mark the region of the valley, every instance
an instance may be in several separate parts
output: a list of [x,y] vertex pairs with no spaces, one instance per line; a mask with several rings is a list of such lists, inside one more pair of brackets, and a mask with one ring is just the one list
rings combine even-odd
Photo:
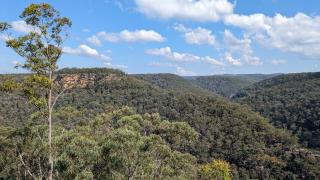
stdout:
[[[195,155],[199,163],[209,162],[212,158],[225,160],[231,164],[233,176],[241,179],[246,178],[262,178],[289,177],[311,177],[318,176],[319,171],[317,163],[318,154],[301,144],[296,136],[290,132],[290,126],[277,126],[268,115],[253,112],[250,108],[231,101],[214,93],[210,94],[208,90],[203,89],[178,76],[172,75],[128,75],[118,70],[94,68],[96,69],[65,69],[58,71],[57,82],[68,88],[62,98],[58,101],[56,113],[54,113],[54,119],[61,126],[69,129],[86,122],[102,113],[111,112],[125,106],[132,107],[138,114],[153,113],[159,113],[160,116],[173,122],[179,121],[187,123],[199,133],[199,138],[193,146],[183,148],[178,150]],[[36,118],[32,119],[24,117],[32,117],[32,108],[26,108],[23,98],[19,98],[18,94],[5,93],[0,96],[0,104],[2,117],[0,122],[8,127],[22,127],[30,121],[37,123]],[[257,82],[258,85],[264,82],[272,82],[273,78]],[[2,74],[1,79],[7,77]],[[316,80],[317,76],[311,80]],[[284,78],[286,75],[279,76]],[[254,83],[253,87],[258,86]],[[316,125],[313,129],[317,129]]]

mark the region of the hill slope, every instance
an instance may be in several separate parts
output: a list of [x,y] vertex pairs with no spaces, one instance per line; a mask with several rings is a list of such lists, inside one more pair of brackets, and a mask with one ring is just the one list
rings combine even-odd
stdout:
[[269,118],[274,125],[282,128],[286,128],[290,130],[299,137],[301,142],[310,147],[316,148],[320,148],[320,77],[320,73],[302,73],[298,74],[293,74],[283,75],[262,81],[251,86],[237,93],[232,99],[236,101],[250,106],[255,111],[260,113],[265,117]]
[[192,83],[202,88],[228,98],[233,95],[239,90],[249,86],[256,82],[278,75],[276,74],[265,75],[261,74],[247,74],[249,75],[243,74],[245,75],[222,75],[206,76],[202,76],[184,77],[187,79]]
[[200,88],[199,86],[195,85],[186,79],[177,75],[171,74],[140,74],[136,75],[132,75],[132,76],[137,78],[148,82],[154,85],[163,89],[171,90],[186,93],[200,94],[209,95],[213,95],[213,93],[204,89]]
[[[70,88],[58,104],[58,109],[64,109],[70,107],[84,113],[71,113],[74,117],[70,119],[69,115],[61,115],[54,118],[66,126],[75,123],[86,121],[97,114],[105,112],[116,107],[127,106],[133,107],[140,113],[146,113],[159,112],[162,117],[173,120],[188,122],[201,136],[193,148],[184,148],[184,151],[189,152],[197,157],[199,162],[208,162],[213,159],[224,159],[232,164],[234,179],[247,179],[252,178],[271,179],[276,178],[285,179],[298,178],[303,179],[320,177],[320,168],[317,164],[320,159],[307,149],[302,149],[296,142],[295,138],[288,132],[275,128],[264,118],[244,107],[219,97],[197,95],[190,93],[179,93],[158,88],[147,82],[124,74],[117,71],[105,69],[84,69],[80,70],[73,69],[61,71],[57,80]],[[26,101],[13,94],[3,93],[0,97],[0,104],[3,122],[9,124],[13,122],[22,124],[30,115],[30,109],[24,109]]]

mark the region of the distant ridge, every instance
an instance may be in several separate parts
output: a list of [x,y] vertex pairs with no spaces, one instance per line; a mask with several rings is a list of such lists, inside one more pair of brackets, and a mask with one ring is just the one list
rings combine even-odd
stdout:
[[258,82],[240,91],[233,96],[233,100],[240,103],[249,105],[253,110],[270,119],[275,126],[288,129],[294,132],[300,139],[302,143],[309,147],[320,148],[320,76],[320,72],[313,73],[295,73],[278,76]]
[[162,73],[158,74],[143,74],[129,75],[148,82],[163,89],[171,90],[185,93],[189,93],[207,95],[215,95],[215,94],[196,85],[184,78],[180,76],[174,74],[166,73]]
[[242,89],[262,80],[270,78],[281,74],[266,74],[268,75],[260,74],[240,74],[236,75],[230,74],[225,74],[227,75],[223,75],[201,76],[197,76],[183,77],[188,80],[195,85],[196,85],[202,88],[215,93],[224,97],[229,98],[241,89]]

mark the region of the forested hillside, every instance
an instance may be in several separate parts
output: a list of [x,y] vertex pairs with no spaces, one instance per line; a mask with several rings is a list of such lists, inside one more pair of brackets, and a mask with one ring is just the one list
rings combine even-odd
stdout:
[[200,94],[205,95],[215,95],[212,92],[205,90],[182,77],[172,74],[140,74],[138,75],[133,75],[133,77],[135,77],[139,79],[141,79],[161,88],[186,93]]
[[242,75],[222,75],[206,76],[202,76],[184,77],[187,79],[192,83],[195,85],[207,90],[228,98],[233,95],[239,90],[249,86],[256,82],[278,75],[278,74],[263,75],[263,74],[247,74]]
[[[54,139],[56,150],[56,168],[60,179],[142,179],[195,179],[199,177],[207,177],[207,173],[199,168],[195,157],[188,153],[181,153],[181,149],[186,148],[193,144],[199,136],[195,130],[185,123],[179,122],[171,122],[161,119],[158,114],[148,114],[142,115],[136,114],[131,108],[125,107],[118,110],[99,115],[70,129],[55,125],[54,132]],[[32,124],[20,129],[15,129],[7,127],[1,127],[0,141],[2,149],[0,165],[0,177],[6,179],[20,179],[26,167],[32,168],[33,176],[41,178],[42,173],[40,169],[46,169],[46,164],[39,161],[46,159],[47,148],[45,144],[41,143],[43,134],[48,127]],[[22,158],[27,163],[21,168],[17,167]],[[220,172],[225,173],[225,177],[230,179],[230,169]],[[227,167],[230,167],[225,161],[219,161]],[[216,172],[220,173],[217,169],[211,169]],[[16,152],[22,152],[17,156]]]
[[299,137],[301,143],[309,147],[316,148],[320,148],[320,73],[301,73],[299,74],[291,74],[279,76],[259,82],[237,93],[232,99],[236,101],[248,105],[254,110],[270,120],[276,127],[285,128],[290,130]]
[[[56,78],[56,83],[64,86],[67,90],[63,96],[57,103],[54,119],[62,127],[68,129],[78,126],[86,126],[79,129],[87,137],[88,123],[101,114],[114,111],[124,106],[133,107],[138,114],[153,113],[159,113],[162,119],[168,119],[174,122],[185,122],[195,129],[199,137],[191,145],[175,146],[175,139],[166,139],[171,147],[182,153],[188,153],[196,157],[199,164],[208,163],[215,159],[221,159],[230,163],[234,179],[258,178],[263,179],[315,179],[320,176],[319,158],[312,152],[301,147],[294,136],[284,130],[275,128],[264,118],[245,107],[216,96],[177,92],[162,89],[140,79],[126,75],[122,72],[108,69],[64,69]],[[33,123],[37,122],[37,114],[31,114],[31,110],[26,108],[27,102],[17,94],[3,93],[0,95],[1,119],[2,124],[8,127],[23,127],[31,118]],[[110,138],[110,143],[105,145],[106,150],[114,145],[113,138]],[[155,130],[155,134],[163,132],[163,130]],[[101,163],[107,166],[107,159]],[[65,167],[66,162],[62,162],[60,166]],[[133,124],[127,127],[140,127]],[[67,136],[72,136],[72,132],[79,130],[75,129]],[[89,141],[93,146],[99,139],[95,142]],[[193,158],[188,154],[189,162]],[[111,137],[117,136],[117,134],[110,134]],[[192,173],[192,169],[184,171]],[[122,127],[115,124],[115,128]],[[98,121],[97,123],[104,123],[104,121]],[[62,154],[63,158],[68,156]],[[142,134],[136,137],[140,138]]]

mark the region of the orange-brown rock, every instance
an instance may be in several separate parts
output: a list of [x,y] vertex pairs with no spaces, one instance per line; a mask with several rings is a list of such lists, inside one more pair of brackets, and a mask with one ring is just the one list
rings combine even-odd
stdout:
[[76,87],[79,88],[83,88],[89,85],[92,85],[98,81],[117,81],[122,79],[124,77],[120,77],[115,74],[110,74],[103,76],[92,73],[84,73],[80,74],[59,74],[56,79],[56,81],[57,83],[62,85],[65,89],[68,89]]

